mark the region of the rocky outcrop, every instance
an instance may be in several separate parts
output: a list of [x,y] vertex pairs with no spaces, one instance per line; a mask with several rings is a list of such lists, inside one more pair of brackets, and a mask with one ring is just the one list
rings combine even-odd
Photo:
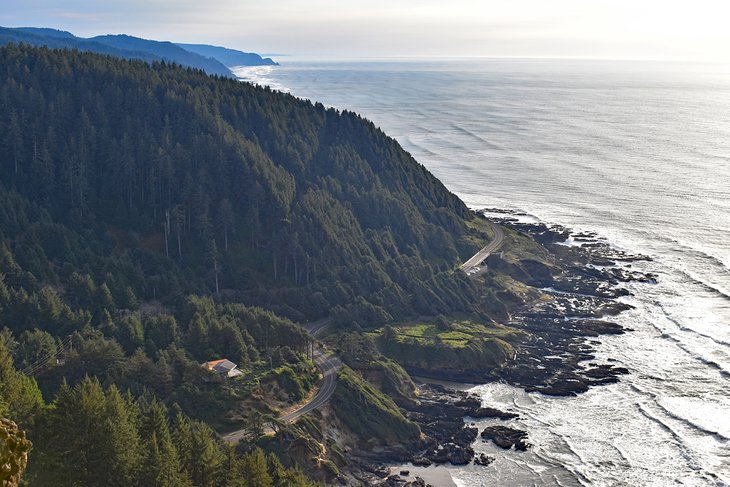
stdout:
[[490,418],[494,418],[504,420],[514,419],[519,417],[519,415],[514,413],[506,412],[500,410],[495,408],[487,407],[479,407],[469,412],[468,416],[475,419]]
[[438,341],[392,339],[381,336],[378,342],[382,352],[402,365],[411,375],[429,377],[445,380],[482,382],[495,379],[501,367],[508,363],[515,354],[515,350],[507,341],[494,337],[471,337],[466,344],[457,347]]
[[[527,235],[544,246],[541,251],[526,247],[535,258],[525,258],[517,252],[491,255],[486,264],[490,271],[483,274],[485,293],[497,286],[527,299],[500,300],[511,305],[504,324],[518,332],[506,338],[516,353],[496,368],[489,360],[481,360],[481,371],[471,371],[472,367],[455,367],[459,362],[450,357],[436,364],[418,362],[399,349],[396,359],[405,362],[407,371],[418,375],[456,381],[479,382],[500,379],[531,392],[561,396],[577,395],[594,386],[615,382],[629,371],[611,359],[598,363],[595,348],[602,336],[620,334],[631,331],[612,321],[612,317],[632,307],[619,299],[630,294],[625,283],[636,281],[650,283],[657,277],[632,268],[633,262],[647,259],[613,249],[592,234],[571,235],[566,229],[539,224],[525,224],[506,218],[499,223]],[[477,431],[475,423],[465,424],[463,419],[497,419],[505,421],[517,418],[517,414],[482,405],[480,400],[466,393],[449,390],[442,387],[420,385],[418,401],[406,407],[408,419],[419,425],[424,434],[421,441],[412,443],[410,462],[422,466],[441,463],[489,465],[496,459],[482,453],[475,453],[472,447]],[[481,432],[481,438],[502,448],[526,451],[531,445],[526,431],[492,423]],[[421,349],[413,356],[422,361],[438,356],[435,351]],[[392,455],[390,463],[405,463],[402,455]],[[537,299],[527,292],[539,293]],[[376,461],[390,461],[382,456]]]
[[468,465],[474,456],[474,450],[469,446],[464,446],[453,443],[447,443],[440,446],[434,453],[432,458],[434,462],[438,464],[449,463],[453,465]]
[[500,262],[498,255],[490,256],[495,267],[520,278],[527,283],[541,286],[546,299],[512,310],[509,326],[526,332],[521,342],[511,341],[517,350],[516,358],[500,370],[500,378],[528,391],[558,396],[572,396],[587,391],[590,387],[617,382],[629,370],[610,364],[585,363],[595,360],[594,349],[601,336],[619,334],[630,331],[613,322],[609,318],[633,307],[617,299],[630,294],[624,284],[631,282],[655,283],[656,275],[641,272],[632,267],[636,261],[649,260],[646,256],[634,255],[614,248],[591,232],[573,233],[563,227],[538,223],[523,223],[511,217],[508,212],[502,212],[505,217],[496,219],[502,225],[527,235],[548,251],[551,262],[560,267],[560,272],[551,272],[552,268],[538,261],[522,260],[518,263]]
[[495,457],[489,456],[482,452],[479,456],[474,459],[474,464],[483,466],[487,466],[494,462],[496,460]]
[[528,436],[526,432],[516,429],[504,426],[491,426],[486,428],[480,435],[485,442],[490,440],[498,446],[504,449],[516,448],[514,450],[524,451],[531,446],[527,441]]
[[421,477],[417,477],[412,481],[408,481],[404,479],[397,475],[392,475],[383,482],[376,485],[387,487],[429,487],[430,485],[425,482]]
[[4,487],[14,487],[19,485],[22,476],[26,468],[28,460],[28,455],[33,444],[27,439],[24,431],[20,430],[14,422],[7,419],[0,419],[0,484]]

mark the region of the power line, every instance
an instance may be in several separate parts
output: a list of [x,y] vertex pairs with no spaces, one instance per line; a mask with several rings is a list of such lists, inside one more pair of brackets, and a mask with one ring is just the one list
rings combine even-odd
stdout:
[[[35,362],[27,366],[26,369],[34,369],[40,365],[44,365],[47,361],[58,353],[58,346],[54,351],[50,352],[36,360]],[[67,336],[59,345],[59,347],[64,348],[70,340],[70,336]]]
[[72,347],[72,335],[68,335],[59,345],[56,350],[48,353],[37,360],[33,363],[24,368],[21,372],[26,375],[32,376],[40,370],[52,360],[56,358],[59,355],[67,352],[67,347],[70,351]]

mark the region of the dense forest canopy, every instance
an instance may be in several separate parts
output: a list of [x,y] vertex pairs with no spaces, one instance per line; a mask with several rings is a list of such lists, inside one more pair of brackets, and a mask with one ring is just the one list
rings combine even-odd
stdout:
[[24,208],[28,224],[45,227],[31,234],[15,215],[4,215],[3,240],[23,268],[31,269],[36,279],[53,281],[66,263],[102,281],[109,273],[143,300],[161,299],[186,291],[234,294],[241,301],[265,306],[296,319],[313,319],[333,313],[362,324],[410,314],[434,314],[470,308],[470,282],[453,270],[461,249],[460,238],[467,230],[462,219],[469,213],[465,205],[394,141],[357,114],[330,109],[271,90],[170,65],[125,61],[93,54],[13,46],[0,49],[0,137],[2,194]]

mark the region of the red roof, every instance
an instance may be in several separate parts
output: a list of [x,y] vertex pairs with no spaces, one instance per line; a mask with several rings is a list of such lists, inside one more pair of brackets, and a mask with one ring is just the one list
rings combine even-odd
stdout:
[[206,366],[210,369],[212,369],[216,366],[222,363],[227,361],[227,359],[221,359],[217,360],[206,362]]

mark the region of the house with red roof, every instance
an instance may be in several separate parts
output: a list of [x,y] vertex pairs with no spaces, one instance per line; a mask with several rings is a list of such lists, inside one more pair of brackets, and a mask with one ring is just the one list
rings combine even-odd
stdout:
[[207,369],[220,375],[224,375],[231,378],[243,375],[243,372],[237,369],[237,365],[229,360],[227,359],[220,359],[218,360],[210,361],[203,364],[203,367],[207,368]]

